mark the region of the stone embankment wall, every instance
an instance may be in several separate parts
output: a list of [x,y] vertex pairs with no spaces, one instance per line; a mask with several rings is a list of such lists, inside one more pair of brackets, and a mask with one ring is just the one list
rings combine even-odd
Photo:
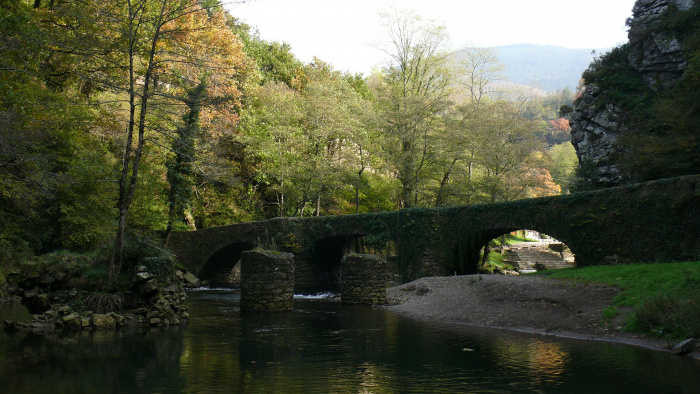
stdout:
[[386,286],[388,274],[388,268],[387,263],[375,255],[367,254],[350,254],[343,257],[341,264],[341,302],[344,304],[363,304],[368,305],[383,304],[387,303],[386,290]]
[[179,269],[167,274],[159,274],[152,272],[144,265],[135,266],[136,270],[128,287],[119,292],[107,292],[82,288],[81,283],[85,281],[83,267],[71,264],[60,266],[28,263],[22,266],[21,270],[8,276],[4,292],[24,304],[32,315],[31,320],[23,322],[3,321],[6,330],[45,332],[65,329],[76,330],[88,330],[113,329],[123,327],[143,327],[176,325],[189,321],[183,283],[190,279],[197,280],[192,275]]
[[246,251],[241,254],[241,311],[264,311],[268,312],[287,311],[293,309],[294,275],[294,255],[290,253],[283,253],[272,251]]

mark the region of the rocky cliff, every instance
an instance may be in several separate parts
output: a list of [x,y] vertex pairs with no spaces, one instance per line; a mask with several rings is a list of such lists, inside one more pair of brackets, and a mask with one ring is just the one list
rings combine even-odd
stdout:
[[[576,150],[583,182],[594,188],[614,186],[628,182],[629,178],[620,165],[619,159],[626,149],[620,141],[622,135],[630,129],[630,105],[626,108],[619,95],[607,94],[608,87],[601,82],[615,80],[639,101],[645,100],[645,88],[655,92],[671,88],[679,81],[687,67],[686,55],[681,41],[663,28],[664,16],[670,10],[685,12],[695,5],[693,0],[638,0],[634,6],[632,18],[628,22],[630,27],[628,35],[630,42],[595,61],[584,75],[586,85],[582,96],[575,104],[571,120],[572,143]],[[592,78],[593,72],[600,72],[603,67],[615,68],[615,75],[609,74],[604,77]],[[635,79],[643,81],[642,86],[635,85]],[[621,82],[620,75],[624,75],[625,79]]]

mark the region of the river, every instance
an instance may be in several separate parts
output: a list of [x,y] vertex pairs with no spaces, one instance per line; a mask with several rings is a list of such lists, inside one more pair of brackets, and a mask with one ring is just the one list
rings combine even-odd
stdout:
[[411,393],[415,392],[540,393],[700,393],[700,361],[627,345],[550,337],[454,325],[439,325],[416,321],[371,307],[342,305],[323,299],[296,299],[294,312],[271,314],[239,313],[239,293],[229,290],[203,290],[188,292],[191,322],[187,327],[123,332],[85,332],[69,335],[0,334],[0,392],[7,393],[178,393]]

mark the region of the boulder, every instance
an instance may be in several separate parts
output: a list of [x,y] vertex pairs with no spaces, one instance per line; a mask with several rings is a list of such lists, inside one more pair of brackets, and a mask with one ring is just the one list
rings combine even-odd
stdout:
[[190,272],[185,272],[182,277],[183,283],[186,287],[200,287],[201,283],[199,279],[194,275]]
[[98,329],[103,329],[114,328],[116,323],[114,318],[108,315],[102,314],[94,314],[92,317],[92,326]]
[[675,345],[671,350],[671,352],[677,355],[683,355],[689,353],[695,349],[695,344],[696,340],[693,338],[689,338]]
[[[594,84],[586,85],[582,97],[576,102],[570,119],[572,143],[576,150],[580,165],[592,166],[586,180],[597,187],[606,187],[617,186],[626,182],[619,160],[625,149],[619,143],[621,136],[628,132],[630,114],[624,112],[618,102],[603,102],[601,89]],[[670,36],[663,31],[662,15],[673,4],[682,12],[693,6],[694,0],[639,0],[635,3],[629,30],[629,51],[626,62],[652,90],[663,91],[672,87],[680,80],[687,67],[686,52],[677,37]]]
[[156,279],[151,279],[141,284],[139,287],[140,292],[144,294],[148,294],[152,293],[158,289],[158,284]]
[[137,280],[138,281],[145,281],[150,279],[154,277],[155,276],[148,272],[139,272],[136,274]]
[[82,321],[81,317],[77,314],[76,313],[72,313],[62,317],[62,324],[64,328],[71,329],[81,329],[82,327]]

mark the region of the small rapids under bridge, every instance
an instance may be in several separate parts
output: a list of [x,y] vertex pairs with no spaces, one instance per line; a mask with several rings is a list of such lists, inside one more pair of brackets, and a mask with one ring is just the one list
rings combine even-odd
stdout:
[[340,282],[340,262],[345,254],[353,251],[374,253],[388,260],[398,281],[406,282],[424,276],[477,273],[481,250],[490,240],[516,230],[529,229],[550,235],[568,245],[574,255],[577,266],[664,261],[684,261],[700,259],[700,174],[596,191],[492,204],[439,208],[418,208],[388,212],[302,218],[280,218],[191,231],[172,233],[169,246],[181,264],[201,278],[213,282],[231,275],[243,251],[258,248],[271,248],[295,254],[295,288],[302,290],[337,290]]

